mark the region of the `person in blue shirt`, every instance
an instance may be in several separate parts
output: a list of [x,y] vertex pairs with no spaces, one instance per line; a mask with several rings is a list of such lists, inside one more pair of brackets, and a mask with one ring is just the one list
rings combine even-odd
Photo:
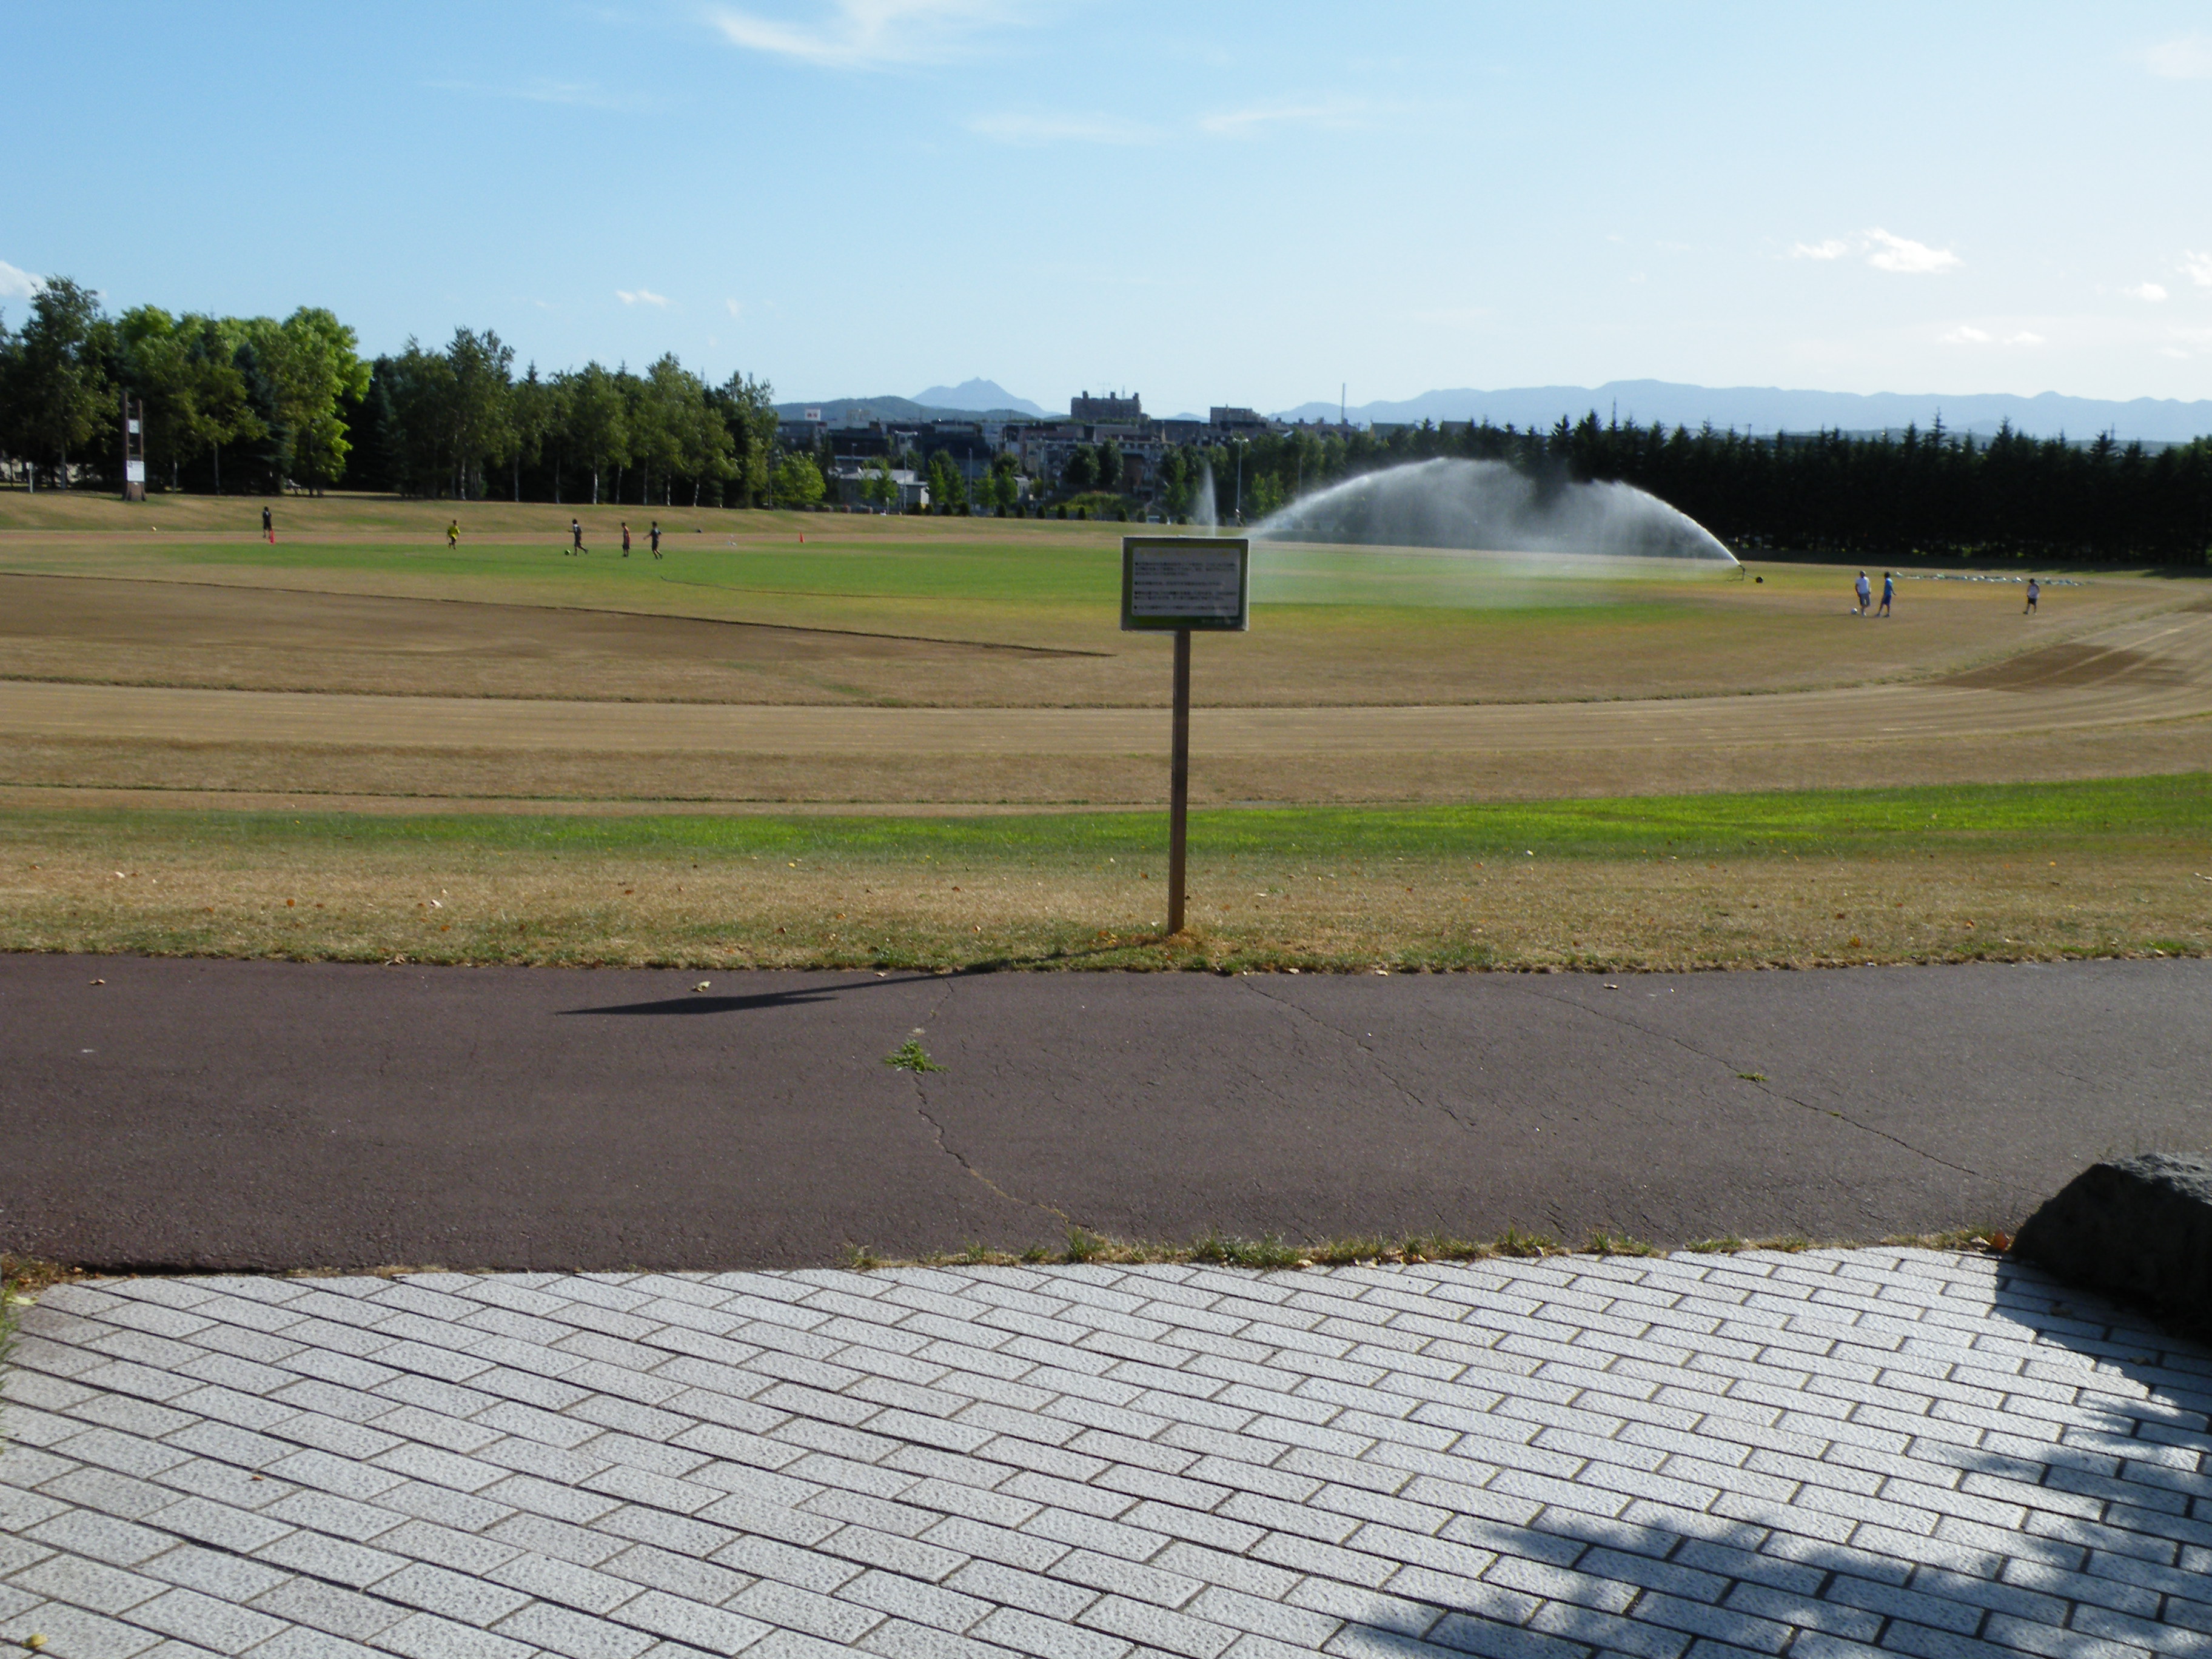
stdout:
[[1886,571],[1883,580],[1879,614],[1883,617],[1891,617],[1894,587],[1893,573]]

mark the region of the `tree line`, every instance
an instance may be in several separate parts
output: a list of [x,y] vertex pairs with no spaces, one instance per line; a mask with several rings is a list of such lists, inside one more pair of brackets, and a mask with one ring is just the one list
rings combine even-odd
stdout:
[[410,339],[398,354],[363,360],[355,332],[325,308],[302,307],[283,319],[176,314],[147,305],[110,317],[82,285],[59,276],[40,283],[20,330],[0,317],[0,454],[16,463],[32,488],[68,488],[79,475],[118,483],[122,476],[121,405],[125,393],[143,403],[148,484],[156,489],[250,493],[345,488],[431,497],[732,505],[769,500],[775,419],[769,386],[741,374],[714,386],[666,355],[641,374],[595,363],[542,377],[533,364],[517,377],[513,350],[493,332],[459,329],[441,349]]
[[1540,481],[1621,481],[1660,496],[1741,552],[1798,551],[1870,559],[1992,556],[2087,561],[2196,564],[2212,562],[2212,438],[2153,450],[2104,435],[2087,443],[2030,437],[2005,426],[1990,436],[1954,433],[1936,422],[1899,434],[1856,434],[1837,431],[1764,435],[1601,421],[1594,412],[1547,429],[1478,423],[1371,429],[1346,435],[1297,429],[1172,453],[1163,461],[1163,501],[1178,515],[1190,513],[1207,463],[1221,521],[1231,521],[1239,502],[1249,524],[1317,488],[1402,462],[1453,457],[1508,463]]
[[[120,397],[143,399],[149,487],[255,493],[340,487],[439,498],[803,507],[823,500],[829,454],[777,453],[771,388],[744,374],[713,386],[668,355],[640,373],[595,363],[543,376],[489,331],[458,330],[447,344],[363,360],[355,332],[325,308],[301,307],[283,319],[172,313],[147,305],[110,317],[89,289],[58,276],[40,283],[19,329],[0,316],[0,451],[34,487],[68,487],[74,476],[121,481]],[[1766,435],[1600,421],[1595,413],[1547,428],[1455,423],[1340,432],[1304,428],[1165,451],[1152,493],[1172,516],[1191,516],[1209,473],[1218,520],[1255,521],[1316,489],[1401,462],[1453,456],[1509,463],[1540,481],[1618,480],[1650,491],[1742,551],[1799,550],[1869,559],[1987,555],[2185,564],[2212,561],[2212,438],[2151,451],[2141,444],[2032,438],[2005,427],[1991,437],[1911,427],[1901,434],[1828,432]],[[927,462],[933,500],[941,509],[1012,508],[1022,495],[1010,453],[972,483],[940,453]],[[1126,458],[1111,440],[1073,450],[1055,483],[1070,499],[1120,497]],[[888,507],[900,497],[886,462],[868,495]]]

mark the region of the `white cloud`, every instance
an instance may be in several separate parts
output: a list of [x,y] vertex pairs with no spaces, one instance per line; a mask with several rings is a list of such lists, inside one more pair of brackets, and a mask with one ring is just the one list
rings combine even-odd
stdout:
[[1365,106],[1357,101],[1339,99],[1311,103],[1261,106],[1222,112],[1200,118],[1200,130],[1218,137],[1249,137],[1271,126],[1298,126],[1340,131],[1357,126]]
[[2212,286],[2212,253],[2185,252],[2183,258],[2184,267],[2193,282],[2199,286]]
[[1110,118],[1075,115],[1038,115],[1018,112],[972,118],[965,124],[969,131],[981,137],[1011,145],[1032,146],[1060,143],[1080,143],[1128,145],[1151,143],[1159,136],[1153,129]]
[[667,297],[641,288],[637,290],[616,290],[617,295],[625,306],[647,305],[665,309],[672,303]]
[[1876,269],[1899,274],[1932,274],[1948,270],[1961,264],[1960,257],[1949,250],[1936,248],[1876,228],[1849,239],[1832,237],[1815,242],[1793,242],[1787,258],[1828,262],[1855,254],[1863,254],[1867,264]]
[[25,299],[33,297],[42,285],[42,279],[3,261],[0,261],[0,298]]
[[741,301],[733,297],[726,297],[725,307],[729,315],[733,319],[742,318],[744,307]]
[[822,24],[793,23],[726,6],[709,8],[706,20],[733,46],[829,69],[874,69],[942,61],[963,54],[975,33],[991,26],[1012,21],[1002,0],[832,0],[832,17]]
[[2045,337],[2031,331],[2022,331],[2004,337],[2003,343],[2015,346],[2035,347],[2047,343]]
[[2162,302],[2168,298],[2168,291],[2163,285],[2154,283],[2146,282],[2121,290],[2125,296],[2148,302]]
[[2212,36],[2192,34],[2176,38],[2151,49],[2145,56],[2148,66],[2154,75],[2169,79],[2196,80],[2212,79]]
[[1897,236],[1877,228],[1866,232],[1868,241],[1874,246],[1867,262],[1876,269],[1900,274],[1932,274],[1945,271],[1961,264],[1959,256],[1950,251],[1934,248],[1916,240]]

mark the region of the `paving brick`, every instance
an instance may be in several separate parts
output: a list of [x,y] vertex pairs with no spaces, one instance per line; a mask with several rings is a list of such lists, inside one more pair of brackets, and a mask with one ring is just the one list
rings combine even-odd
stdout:
[[972,1633],[976,1637],[1041,1659],[1124,1659],[1132,1650],[1130,1643],[1121,1638],[1083,1629],[1065,1619],[1048,1617],[1017,1607],[1000,1607],[978,1624]]
[[[526,1596],[601,1617],[645,1594],[644,1583],[568,1562],[556,1562],[545,1555],[519,1555],[488,1571],[487,1577]],[[749,1583],[742,1574],[729,1573],[731,1595]],[[690,1565],[709,1573],[718,1570],[703,1562],[690,1562]],[[628,1551],[612,1559],[618,1563],[638,1551]]]
[[992,1609],[989,1602],[951,1589],[924,1583],[890,1573],[871,1570],[836,1591],[836,1598],[907,1621],[957,1634],[969,1630]]
[[848,1644],[883,1621],[884,1613],[794,1585],[764,1577],[726,1604],[728,1610],[769,1625]]
[[189,1589],[173,1589],[131,1609],[129,1622],[219,1653],[236,1653],[280,1633],[283,1622],[266,1614]]
[[484,1577],[453,1571],[440,1566],[417,1562],[379,1582],[374,1588],[377,1595],[460,1623],[481,1626],[489,1626],[528,1603],[531,1596]]
[[1216,1659],[1236,1638],[1239,1632],[1148,1603],[1109,1594],[1079,1614],[1077,1624],[1188,1659]]
[[292,1577],[251,1601],[253,1610],[331,1636],[366,1644],[409,1615],[408,1608],[349,1589],[307,1578]]
[[112,1615],[119,1615],[173,1587],[161,1579],[103,1563],[64,1554],[51,1554],[40,1562],[15,1574],[9,1581],[9,1587],[33,1597],[43,1597]]

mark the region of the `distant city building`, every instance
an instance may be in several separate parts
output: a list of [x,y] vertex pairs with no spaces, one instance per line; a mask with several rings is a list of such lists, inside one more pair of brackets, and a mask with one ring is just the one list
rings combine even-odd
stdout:
[[[878,468],[842,465],[832,468],[826,481],[842,505],[869,511],[881,510],[882,502],[870,499],[865,490],[870,481],[882,476]],[[898,491],[897,510],[902,512],[927,508],[931,502],[927,482],[910,469],[893,469],[889,475]]]
[[1250,408],[1232,406],[1212,406],[1209,412],[1208,425],[1218,429],[1232,433],[1247,433],[1265,432],[1278,429],[1281,423],[1274,422]]
[[1139,425],[1146,421],[1139,395],[1101,395],[1094,398],[1087,390],[1071,400],[1069,420],[1075,423],[1103,423]]

